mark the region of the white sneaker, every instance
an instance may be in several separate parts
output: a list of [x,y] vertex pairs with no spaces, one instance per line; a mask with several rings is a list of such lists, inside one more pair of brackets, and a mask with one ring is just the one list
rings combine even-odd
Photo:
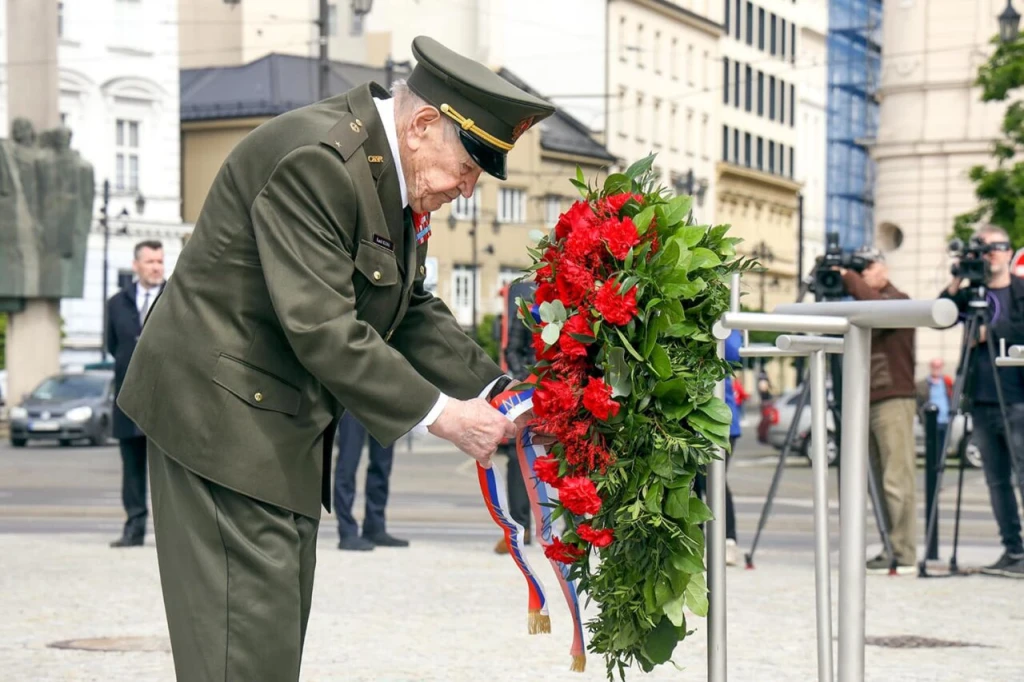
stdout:
[[725,551],[726,565],[729,566],[733,566],[737,565],[737,544],[735,540],[731,539],[726,539]]

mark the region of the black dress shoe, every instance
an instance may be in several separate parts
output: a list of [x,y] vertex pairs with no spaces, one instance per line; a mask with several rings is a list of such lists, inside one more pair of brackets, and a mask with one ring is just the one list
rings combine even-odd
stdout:
[[392,547],[408,547],[410,543],[406,540],[396,538],[384,532],[372,535],[365,535],[362,537],[377,546]]
[[110,547],[114,548],[143,546],[144,542],[144,537],[130,537],[124,536],[110,543]]
[[374,543],[360,536],[350,536],[342,538],[339,542],[338,547],[341,550],[356,551],[372,551],[375,547]]

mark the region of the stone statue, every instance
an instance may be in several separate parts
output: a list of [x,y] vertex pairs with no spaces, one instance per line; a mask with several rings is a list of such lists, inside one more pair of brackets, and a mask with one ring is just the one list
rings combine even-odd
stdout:
[[85,254],[89,229],[92,222],[95,187],[92,166],[70,147],[71,133],[66,127],[45,131],[37,137],[30,122],[19,118],[12,124],[12,140],[0,140],[0,297],[29,298],[81,297],[83,293]]

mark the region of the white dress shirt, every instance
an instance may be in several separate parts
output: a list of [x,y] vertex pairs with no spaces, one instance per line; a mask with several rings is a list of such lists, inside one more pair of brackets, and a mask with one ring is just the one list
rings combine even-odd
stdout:
[[[380,99],[374,98],[373,102],[382,121],[392,156],[395,162],[399,183],[403,211],[409,205],[408,198],[408,191],[399,153],[397,128],[395,121],[395,104],[394,99]],[[420,423],[413,428],[414,433],[427,433],[427,428],[435,422],[442,412],[450,398],[445,393],[441,392],[435,404]],[[500,376],[485,387],[479,397],[486,397],[494,385],[502,377]]]
[[140,281],[136,281],[136,306],[140,316],[140,323],[144,321],[146,312],[152,305],[160,289],[160,284],[149,288],[144,287]]

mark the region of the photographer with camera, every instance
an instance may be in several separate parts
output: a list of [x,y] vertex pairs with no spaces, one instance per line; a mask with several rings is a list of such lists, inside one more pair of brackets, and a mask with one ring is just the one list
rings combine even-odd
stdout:
[[[916,387],[914,379],[915,355],[915,331],[911,329],[876,329],[872,331],[871,350],[869,454],[876,480],[881,481],[884,495],[883,515],[890,533],[897,574],[910,574],[916,571],[915,508],[915,448],[913,424],[916,407]],[[888,269],[881,252],[873,249],[863,249],[842,260],[847,267],[833,266],[841,274],[844,291],[858,301],[909,299],[888,280]],[[889,573],[890,560],[882,553],[867,562],[867,573]]]
[[[1024,343],[1024,280],[1011,275],[1010,267],[1013,251],[1007,232],[998,226],[987,225],[979,228],[966,247],[958,242],[951,244],[951,250],[958,251],[958,262],[953,266],[954,278],[942,295],[955,301],[962,313],[979,308],[988,308],[987,326],[981,326],[973,356],[977,360],[967,370],[971,386],[966,402],[972,404],[973,439],[981,453],[984,473],[992,507],[1005,552],[995,563],[982,569],[985,574],[1024,579],[1024,545],[1022,541],[1020,516],[1012,480],[1014,470],[1024,496],[1024,369],[1008,367],[996,369],[992,364],[988,343],[998,350],[1001,338],[1008,345]],[[996,386],[997,376],[1002,393],[1010,434],[1007,436]]]

